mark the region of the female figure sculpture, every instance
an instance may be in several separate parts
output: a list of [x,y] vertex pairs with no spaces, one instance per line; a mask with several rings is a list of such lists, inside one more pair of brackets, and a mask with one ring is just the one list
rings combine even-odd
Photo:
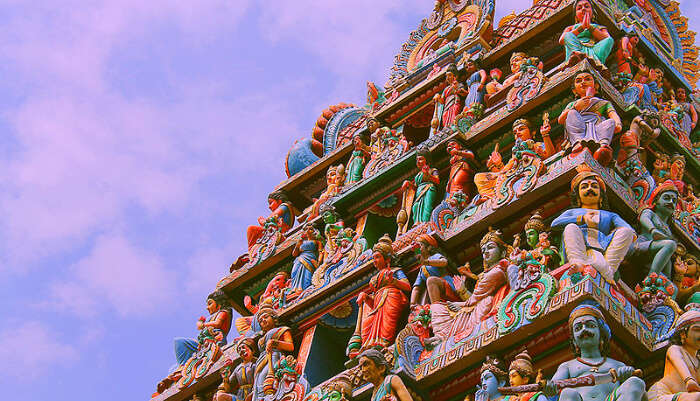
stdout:
[[367,140],[367,135],[363,132],[353,137],[353,144],[354,148],[347,166],[347,175],[345,179],[345,185],[353,184],[361,180],[364,168],[371,155],[371,148],[366,144]]
[[416,165],[419,171],[415,177],[413,182],[408,181],[404,182],[404,186],[412,185],[416,190],[415,196],[411,211],[414,224],[430,222],[433,209],[437,200],[437,186],[440,181],[438,171],[430,166],[430,157],[429,150],[424,147],[419,147],[416,152]]
[[604,26],[593,23],[594,13],[591,0],[578,0],[573,3],[576,24],[566,28],[560,38],[559,43],[565,46],[566,60],[569,60],[571,56],[577,53],[592,57],[604,65],[612,50],[614,44],[614,40],[610,35]]
[[465,109],[469,109],[474,103],[482,104],[484,95],[486,82],[487,78],[487,74],[485,70],[479,68],[479,60],[471,58],[465,62],[465,69],[467,74],[467,78],[465,83],[468,87],[468,93],[465,100]]
[[385,234],[373,248],[373,263],[378,271],[370,280],[368,291],[361,292],[357,298],[359,309],[356,330],[349,343],[347,352],[349,357],[353,358],[358,355],[360,351],[376,346],[383,347],[390,345],[395,338],[399,321],[408,303],[407,295],[411,289],[410,283],[402,270],[391,266],[391,259],[393,255],[392,242],[391,238]]
[[475,157],[472,151],[465,149],[455,140],[450,140],[447,145],[447,151],[450,155],[450,174],[446,189],[446,197],[453,195],[460,191],[469,198],[473,193],[472,185],[474,172]]
[[277,315],[274,309],[266,305],[260,308],[257,314],[257,319],[262,331],[263,335],[258,341],[258,346],[260,353],[255,365],[255,375],[252,401],[263,401],[266,395],[270,395],[274,393],[274,386],[275,380],[273,366],[279,363],[283,356],[294,351],[294,345],[290,329],[285,326],[277,327]]
[[257,347],[253,338],[244,338],[237,343],[236,349],[241,359],[241,363],[231,370],[232,362],[229,358],[226,362],[225,368],[221,370],[222,382],[217,392],[214,397],[214,401],[245,401],[246,397],[250,394],[253,384],[255,368],[255,360],[257,356]]
[[316,229],[311,224],[307,223],[304,227],[304,231],[293,249],[292,254],[295,258],[291,272],[291,283],[290,290],[296,293],[300,293],[311,285],[313,273],[319,265],[319,254],[322,245],[319,239],[320,235]]
[[[536,382],[536,373],[533,367],[532,359],[526,350],[517,355],[511,363],[509,367],[509,378],[510,386],[520,386],[530,384]],[[541,392],[528,392],[512,396],[508,401],[548,401],[547,397]]]
[[438,243],[432,235],[426,233],[419,236],[415,242],[419,245],[420,253],[420,270],[413,285],[410,301],[411,305],[420,304],[426,304],[428,299],[432,304],[441,300],[446,300],[455,301],[459,299],[454,279],[449,273],[447,268],[448,264],[448,260],[442,254],[438,253]]
[[209,295],[206,302],[206,307],[210,315],[208,319],[201,317],[197,322],[196,326],[200,333],[197,340],[187,338],[179,337],[174,340],[174,345],[176,357],[178,365],[182,365],[186,363],[198,348],[202,344],[208,339],[213,339],[220,347],[228,343],[226,338],[231,326],[232,313],[226,296],[221,290],[217,290]]
[[[450,127],[455,123],[456,117],[462,110],[462,97],[468,96],[468,92],[464,87],[457,79],[457,70],[452,64],[448,69],[445,76],[446,77],[447,85],[445,89],[440,94],[436,94],[434,98],[436,105],[438,104],[442,105],[442,112],[439,114],[441,123],[439,125],[441,128]],[[438,107],[436,107],[436,112],[438,111]]]
[[285,193],[281,191],[273,191],[268,197],[268,202],[269,208],[272,212],[267,218],[263,217],[258,218],[259,226],[249,226],[247,230],[247,239],[249,249],[256,243],[258,239],[262,237],[268,223],[273,223],[277,225],[279,232],[284,233],[294,225],[294,214],[293,209],[289,202]]
[[509,263],[506,258],[510,253],[510,247],[502,240],[500,231],[491,229],[480,241],[481,252],[484,262],[484,271],[479,275],[473,292],[466,302],[441,302],[431,305],[432,322],[435,335],[443,339],[454,337],[455,342],[470,336],[483,319],[487,316],[494,306],[500,302],[496,294],[507,282],[507,270]]

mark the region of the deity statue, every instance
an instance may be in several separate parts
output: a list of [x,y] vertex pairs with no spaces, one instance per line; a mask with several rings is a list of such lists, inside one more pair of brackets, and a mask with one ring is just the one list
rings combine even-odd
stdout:
[[617,214],[603,209],[607,206],[606,186],[604,180],[585,164],[577,167],[578,173],[571,182],[571,198],[573,208],[564,212],[552,221],[551,228],[563,229],[562,240],[565,252],[564,259],[578,271],[586,265],[592,266],[607,280],[614,281],[614,277],[629,248],[635,240],[635,230]]
[[676,186],[681,196],[685,196],[687,194],[686,185],[684,179],[685,168],[686,164],[685,157],[680,154],[674,154],[670,160],[670,164],[668,174],[668,179],[672,181]]
[[255,360],[257,357],[257,346],[254,339],[250,338],[244,338],[239,340],[236,346],[236,350],[241,359],[239,364],[233,367],[233,362],[228,358],[221,372],[222,382],[214,396],[213,401],[244,401],[251,392],[254,380]]
[[700,401],[700,362],[697,357],[700,349],[700,311],[696,309],[691,309],[681,315],[677,322],[671,341],[672,345],[667,349],[664,372],[664,376],[649,389],[648,396],[649,401]]
[[378,156],[384,148],[384,139],[389,133],[389,127],[382,127],[379,122],[379,121],[374,118],[369,118],[367,121],[367,130],[370,135],[370,141],[371,157],[374,158]]
[[462,147],[456,140],[450,140],[447,145],[447,151],[450,155],[450,174],[446,189],[446,197],[453,195],[457,192],[460,191],[468,197],[473,193],[472,186],[474,171],[474,166],[476,162],[473,152]]
[[[523,352],[519,353],[511,363],[509,367],[509,380],[510,386],[522,386],[537,382],[537,376],[533,366],[532,359],[526,349]],[[515,395],[508,399],[508,401],[548,401],[547,397],[540,391],[535,392],[526,392]]]
[[515,82],[520,77],[521,73],[521,66],[528,58],[527,54],[520,52],[514,52],[511,56],[509,61],[511,73],[508,77],[506,77],[500,89],[507,87]]
[[501,70],[497,68],[489,70],[489,77],[492,79],[485,86],[486,90],[486,94],[487,98],[492,95],[498,92],[503,88],[503,84],[500,83],[503,74]]
[[678,244],[677,249],[672,280],[678,289],[677,301],[681,304],[685,303],[691,296],[700,290],[700,262],[696,257],[688,252],[682,244]]
[[480,68],[480,58],[468,58],[465,62],[465,69],[467,76],[465,83],[469,89],[464,104],[464,108],[467,109],[471,108],[474,103],[483,104],[483,100],[487,76],[486,71]]
[[320,194],[318,199],[315,200],[313,204],[306,220],[309,221],[320,215],[321,211],[321,206],[329,201],[333,197],[339,194],[343,188],[346,175],[344,166],[341,164],[337,166],[332,166],[328,168],[326,175],[327,186],[325,191]]
[[384,356],[381,351],[371,348],[362,352],[359,357],[359,364],[363,380],[373,385],[373,390],[370,401],[412,401],[413,399],[405,385],[399,376],[391,374],[391,367]]
[[511,397],[502,395],[499,390],[499,388],[504,386],[509,376],[505,364],[501,359],[488,355],[480,370],[480,385],[475,395],[475,401],[510,401]]
[[348,185],[353,184],[361,180],[364,170],[364,168],[371,155],[371,147],[367,145],[367,135],[364,131],[353,136],[353,151],[347,165],[347,174],[345,180],[344,185]]
[[272,212],[267,218],[263,217],[258,218],[259,226],[249,226],[247,230],[247,239],[249,249],[262,237],[269,224],[275,224],[280,233],[284,233],[292,227],[294,223],[294,210],[288,200],[286,195],[283,191],[279,190],[271,193],[268,197],[268,202],[269,208]]
[[560,38],[559,43],[565,46],[566,60],[568,61],[572,56],[577,54],[591,57],[604,65],[613,48],[614,40],[604,26],[593,23],[595,15],[591,0],[576,0],[573,4],[575,19],[575,24],[566,28]]
[[[535,259],[548,268],[553,269],[559,265],[560,257],[559,253],[556,247],[552,246],[549,240],[549,233],[547,230],[542,217],[539,212],[535,212],[526,223],[524,232],[526,241],[528,248]],[[516,243],[513,248],[519,249],[519,237],[516,237]]]
[[615,54],[617,65],[617,74],[623,74],[628,79],[632,79],[633,76],[632,71],[632,67],[638,65],[634,58],[637,54],[636,47],[639,42],[639,36],[633,31],[626,34],[620,39],[618,48]]
[[434,96],[434,100],[436,104],[434,120],[438,120],[438,126],[444,128],[448,128],[454,125],[457,116],[462,110],[462,98],[470,94],[457,79],[457,71],[455,65],[450,65],[447,70],[445,77],[447,85],[442,92]]
[[654,153],[655,159],[653,165],[654,171],[653,169],[652,176],[657,185],[669,179],[669,175],[670,164],[671,160],[669,154],[658,152]]
[[643,110],[641,115],[635,116],[630,124],[630,128],[620,136],[620,149],[618,153],[617,162],[627,183],[634,194],[636,200],[640,202],[646,202],[651,192],[656,185],[654,179],[645,166],[643,160],[645,159],[642,154],[642,144],[645,144],[654,139],[660,134],[658,114],[647,110]]
[[648,206],[639,214],[640,233],[634,249],[652,258],[650,268],[651,273],[663,273],[667,278],[671,278],[672,268],[672,257],[676,251],[677,245],[670,228],[670,220],[676,208],[678,200],[678,190],[672,181],[666,181],[655,188],[650,197]]
[[291,272],[291,283],[290,288],[293,292],[300,293],[311,285],[313,273],[319,265],[319,253],[323,244],[320,240],[320,234],[316,228],[308,222],[304,227],[301,235],[292,251],[292,256],[295,257]]
[[266,401],[275,391],[275,380],[273,367],[278,364],[285,354],[291,354],[294,350],[294,345],[290,329],[285,326],[277,326],[277,314],[275,310],[268,306],[261,307],[256,316],[261,329],[261,336],[258,341],[258,347],[260,352],[255,365],[255,374],[252,398],[252,401]]
[[357,356],[361,351],[376,346],[385,347],[391,344],[396,335],[399,321],[408,303],[407,295],[411,290],[411,286],[405,273],[399,268],[391,267],[391,260],[393,256],[392,240],[386,233],[373,248],[373,263],[378,272],[370,280],[368,290],[360,293],[357,298],[357,303],[359,307],[356,329],[348,344],[347,353],[350,358]]
[[404,181],[404,190],[411,185],[415,190],[415,194],[411,211],[412,219],[414,224],[430,222],[432,212],[438,199],[437,186],[440,182],[438,171],[430,166],[430,155],[428,147],[420,146],[416,151],[416,165],[419,171],[413,181]]
[[200,317],[197,322],[196,326],[200,333],[197,340],[181,337],[175,338],[174,344],[176,359],[179,366],[184,365],[197,350],[208,343],[212,342],[216,344],[220,347],[226,345],[228,333],[231,327],[232,315],[232,311],[227,297],[222,290],[216,290],[207,297],[206,304],[206,308],[210,315],[209,318]]
[[[622,123],[619,116],[609,101],[595,96],[598,89],[598,84],[590,72],[583,71],[575,74],[573,90],[578,99],[568,104],[558,118],[558,123],[565,126],[567,140],[572,152],[577,153],[582,150],[584,146],[589,148],[593,154],[595,159],[606,167],[612,159],[612,153],[611,142],[614,134],[620,132],[622,128]],[[579,0],[578,4],[587,3],[588,0]]]
[[698,118],[698,114],[693,103],[688,100],[687,91],[683,86],[676,89],[676,100],[677,104],[680,108],[680,126],[683,132],[690,135],[697,125]]
[[[611,332],[597,304],[585,300],[571,312],[568,322],[569,333],[573,352],[576,358],[560,364],[551,381],[548,381],[544,391],[547,396],[554,396],[560,387],[559,401],[580,401],[596,399],[615,401],[643,401],[645,394],[645,384],[643,380],[635,375],[635,369],[607,356],[611,337]],[[595,377],[594,385],[584,385],[580,383],[558,386],[557,381],[565,382],[571,379],[583,379],[589,375]],[[606,373],[612,369],[614,373]]]
[[431,304],[443,300],[447,300],[454,301],[459,300],[455,280],[448,270],[448,262],[447,258],[438,252],[438,244],[433,235],[427,233],[419,235],[415,242],[419,246],[420,258],[420,269],[412,288],[410,300],[411,305],[422,304],[427,304],[428,298]]
[[480,246],[484,264],[484,270],[478,276],[473,292],[465,302],[440,302],[431,304],[432,322],[435,335],[443,339],[454,337],[455,343],[470,336],[483,320],[502,299],[505,292],[496,293],[507,284],[507,269],[509,265],[507,258],[512,249],[503,240],[500,231],[490,229],[480,242]]
[[657,113],[661,97],[664,93],[662,84],[664,75],[662,70],[658,68],[652,68],[645,65],[643,59],[637,64],[638,70],[632,79],[629,83],[623,76],[621,81],[627,84],[621,89],[623,93],[623,97],[627,103],[635,104],[644,110],[649,110]]
[[532,158],[540,159],[539,168],[534,169],[535,171],[534,177],[530,177],[530,184],[533,184],[532,179],[537,177],[541,173],[544,166],[541,161],[549,157],[555,153],[555,149],[549,135],[551,129],[547,113],[543,117],[543,124],[540,130],[544,142],[535,142],[534,139],[536,132],[533,132],[531,123],[525,119],[519,119],[514,122],[512,130],[515,140],[515,144],[512,153],[511,159],[504,166],[499,150],[499,146],[497,143],[486,164],[490,170],[489,172],[477,173],[474,177],[474,182],[480,195],[484,199],[490,199],[495,197],[497,185],[499,178],[504,177],[517,170],[522,165],[528,165],[523,159],[516,156],[528,156]]
[[292,355],[288,355],[274,364],[273,368],[275,377],[275,390],[272,396],[265,397],[265,401],[278,401],[303,400],[307,390],[308,384],[301,374],[301,367]]

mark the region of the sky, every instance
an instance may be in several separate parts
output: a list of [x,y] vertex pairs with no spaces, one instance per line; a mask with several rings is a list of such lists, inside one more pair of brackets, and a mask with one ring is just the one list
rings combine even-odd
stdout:
[[[316,0],[281,0],[270,2],[243,0],[203,0],[37,1],[0,0],[0,299],[0,389],[27,400],[147,400],[174,361],[172,339],[179,336],[196,337],[196,318],[206,314],[205,299],[236,257],[245,252],[245,228],[266,212],[266,195],[284,178],[284,156],[294,140],[307,137],[323,108],[342,101],[364,105],[367,80],[384,86],[395,54],[408,35],[433,8],[433,0]],[[695,30],[700,30],[700,6],[693,0],[682,0],[681,8]],[[497,1],[497,17],[525,8],[523,1]]]

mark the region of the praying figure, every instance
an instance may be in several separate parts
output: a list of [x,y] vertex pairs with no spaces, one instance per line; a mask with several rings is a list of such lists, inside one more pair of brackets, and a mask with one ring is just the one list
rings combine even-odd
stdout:
[[574,55],[578,54],[588,56],[593,58],[604,65],[613,48],[614,40],[604,26],[596,24],[593,21],[595,14],[590,0],[576,0],[573,4],[575,16],[575,24],[566,28],[559,39],[559,43],[565,46],[566,59],[567,61]]

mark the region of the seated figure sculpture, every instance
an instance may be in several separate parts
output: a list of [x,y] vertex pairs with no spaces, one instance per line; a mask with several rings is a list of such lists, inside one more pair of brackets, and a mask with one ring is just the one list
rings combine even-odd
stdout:
[[481,251],[484,263],[484,271],[479,275],[473,291],[466,302],[439,302],[431,305],[432,322],[434,334],[444,340],[453,336],[455,342],[470,336],[491,311],[502,299],[503,295],[499,290],[507,284],[507,269],[509,265],[507,258],[511,251],[510,247],[502,240],[500,231],[491,229],[480,241]]
[[359,364],[363,380],[372,384],[373,389],[370,401],[386,401],[390,400],[399,401],[412,401],[413,399],[407,389],[400,377],[391,373],[391,366],[383,355],[381,351],[371,348],[364,351],[359,357]]
[[292,227],[294,223],[294,208],[290,205],[285,193],[281,191],[273,191],[268,197],[268,202],[269,208],[272,213],[267,217],[258,217],[259,226],[249,226],[247,230],[247,239],[249,249],[262,237],[266,229],[267,223],[275,223],[282,234]]
[[260,401],[267,400],[269,396],[275,393],[275,387],[274,366],[279,364],[280,360],[290,353],[294,351],[294,345],[290,328],[285,326],[278,326],[278,317],[276,312],[272,307],[264,306],[259,309],[256,315],[262,334],[258,341],[258,346],[260,353],[256,361],[254,377],[254,385],[252,391],[252,401]]
[[671,342],[672,344],[667,351],[663,378],[649,388],[648,396],[649,401],[700,401],[700,368],[697,355],[700,348],[700,311],[696,309],[691,309],[681,315],[677,322]]
[[558,118],[558,123],[565,126],[567,147],[572,153],[577,153],[585,147],[589,148],[597,161],[606,166],[610,163],[613,155],[611,145],[614,134],[620,132],[622,128],[622,123],[611,102],[595,96],[598,89],[598,84],[591,72],[583,71],[575,74],[573,90],[578,99],[568,104]]
[[614,369],[615,375],[599,384],[586,386],[562,388],[559,397],[559,401],[588,401],[594,399],[616,401],[643,401],[645,394],[645,383],[641,378],[634,376],[636,369],[607,356],[611,337],[611,332],[597,304],[589,301],[584,301],[571,312],[568,322],[569,334],[574,354],[576,358],[560,364],[552,379],[545,387],[545,394],[550,397],[556,394],[558,389],[557,381],[578,378],[592,374],[603,376],[610,376],[609,370]]
[[604,65],[613,48],[614,40],[604,26],[593,23],[595,15],[591,0],[577,0],[573,2],[575,18],[575,24],[566,28],[559,39],[559,43],[565,46],[566,60],[577,54],[589,56],[593,58]]
[[422,304],[426,304],[428,298],[431,304],[443,300],[455,301],[459,300],[454,277],[448,273],[448,259],[438,252],[438,244],[433,235],[427,233],[419,235],[415,242],[418,244],[420,253],[420,268],[412,289],[410,300],[411,305]]
[[677,244],[673,237],[669,224],[678,202],[678,190],[672,181],[665,181],[652,191],[649,201],[649,205],[639,214],[640,230],[640,235],[635,245],[635,249],[651,258],[650,273],[662,273],[668,278],[672,278],[672,257],[676,251]]
[[584,164],[576,168],[579,172],[572,181],[570,194],[573,208],[564,212],[552,221],[551,227],[563,229],[562,241],[565,253],[563,258],[576,269],[582,269],[584,265],[589,265],[596,269],[605,279],[612,282],[619,266],[635,238],[635,230],[617,214],[603,209],[607,206],[606,188],[605,183],[601,177]]
[[250,338],[244,338],[239,340],[236,346],[236,350],[242,361],[234,367],[231,359],[226,360],[225,367],[221,369],[222,382],[214,396],[213,401],[245,401],[247,396],[251,393],[254,378],[255,360],[257,357],[257,346],[254,339]]

